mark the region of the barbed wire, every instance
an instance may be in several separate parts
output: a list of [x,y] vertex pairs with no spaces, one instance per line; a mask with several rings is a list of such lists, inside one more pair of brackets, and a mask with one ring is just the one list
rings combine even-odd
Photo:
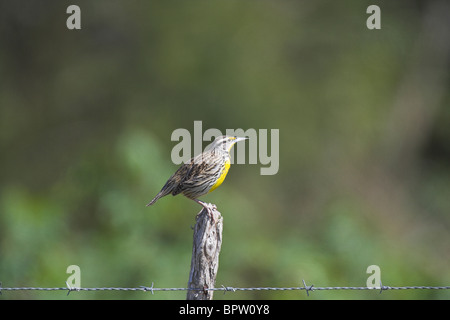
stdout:
[[342,290],[378,290],[380,294],[384,291],[393,290],[450,290],[450,286],[385,286],[381,284],[377,287],[358,287],[350,286],[328,287],[316,287],[313,285],[307,286],[303,279],[303,286],[295,287],[239,287],[223,286],[215,288],[162,288],[154,287],[153,282],[150,287],[146,286],[132,287],[80,287],[82,288],[71,287],[67,282],[65,287],[3,287],[0,281],[0,295],[5,291],[67,291],[67,295],[74,291],[78,292],[83,291],[138,291],[149,292],[153,294],[160,291],[220,291],[226,292],[249,291],[297,291],[305,290],[308,297],[310,292],[314,291],[329,290],[333,291]]

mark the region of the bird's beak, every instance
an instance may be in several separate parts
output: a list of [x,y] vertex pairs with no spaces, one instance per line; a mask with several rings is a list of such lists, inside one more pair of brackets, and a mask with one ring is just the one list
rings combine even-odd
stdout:
[[237,138],[233,141],[236,143],[240,141],[246,140],[250,138],[246,137],[235,137]]
[[234,137],[236,138],[230,141],[228,141],[226,149],[227,149],[229,153],[231,149],[237,142],[242,141],[248,139],[248,137]]

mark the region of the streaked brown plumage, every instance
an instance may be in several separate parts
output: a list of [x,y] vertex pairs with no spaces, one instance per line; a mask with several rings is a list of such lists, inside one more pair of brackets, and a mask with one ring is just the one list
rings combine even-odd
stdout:
[[234,144],[247,138],[228,136],[220,136],[213,141],[206,149],[203,153],[193,158],[181,166],[168,180],[161,190],[146,206],[152,205],[159,199],[169,194],[176,195],[181,193],[188,198],[193,200],[200,204],[211,212],[210,205],[198,200],[199,197],[208,193],[219,187],[227,175],[230,164],[230,150]]

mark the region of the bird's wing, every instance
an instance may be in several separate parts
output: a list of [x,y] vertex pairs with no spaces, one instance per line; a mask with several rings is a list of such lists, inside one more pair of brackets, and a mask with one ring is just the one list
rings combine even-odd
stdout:
[[207,153],[203,153],[193,158],[187,163],[183,164],[174,175],[176,175],[179,180],[177,184],[172,193],[173,195],[177,195],[183,191],[185,186],[194,183],[208,167],[214,165],[210,160],[211,156]]

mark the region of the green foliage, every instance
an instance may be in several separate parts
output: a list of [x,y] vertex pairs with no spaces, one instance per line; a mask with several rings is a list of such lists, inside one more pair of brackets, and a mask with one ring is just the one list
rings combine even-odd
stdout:
[[[450,168],[449,94],[448,77],[436,78],[434,70],[448,66],[448,59],[434,55],[433,47],[421,39],[427,10],[406,1],[382,3],[382,30],[369,31],[365,26],[367,2],[352,1],[346,6],[329,1],[194,2],[114,1],[81,2],[82,30],[70,32],[65,26],[67,3],[49,0],[44,5],[31,2],[11,1],[4,4],[0,13],[0,153],[0,280],[4,287],[32,286],[64,287],[67,265],[80,265],[82,287],[135,287],[155,283],[156,287],[186,287],[188,279],[192,246],[192,230],[199,205],[180,196],[163,198],[151,207],[145,207],[177,167],[171,161],[171,133],[179,127],[192,131],[194,120],[203,120],[203,128],[280,129],[280,170],[275,176],[260,176],[259,165],[233,165],[224,185],[203,200],[216,203],[224,218],[224,235],[217,284],[235,287],[302,286],[302,279],[316,286],[366,286],[368,265],[379,265],[384,286],[443,285],[449,284]],[[388,292],[356,291],[314,292],[310,299],[449,298],[449,292],[415,291]],[[76,292],[68,299],[185,299],[185,292],[159,292],[153,296],[140,292]],[[304,299],[305,292],[251,292],[216,294],[216,299]],[[65,292],[29,292],[5,292],[0,298],[67,299]],[[411,97],[411,108],[400,108],[406,97]]]

